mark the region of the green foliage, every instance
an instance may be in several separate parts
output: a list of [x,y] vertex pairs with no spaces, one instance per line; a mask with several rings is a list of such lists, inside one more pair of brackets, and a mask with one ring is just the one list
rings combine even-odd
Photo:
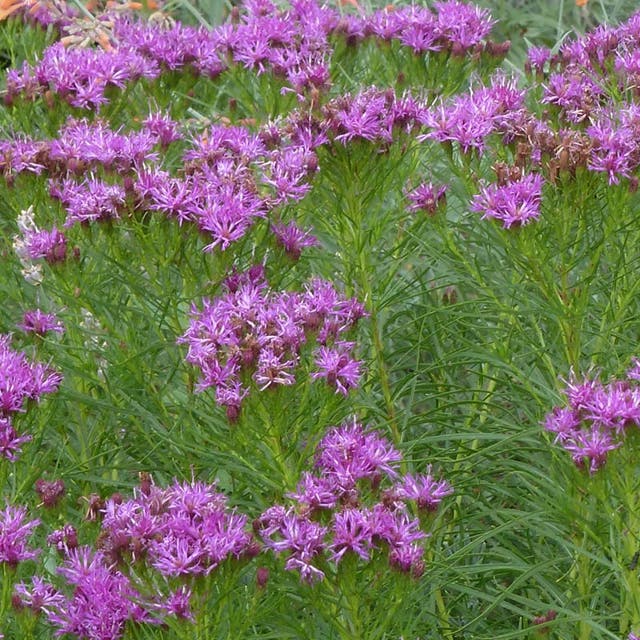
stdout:
[[[513,161],[512,153],[496,139],[487,155],[454,155],[405,131],[384,148],[363,140],[322,148],[311,191],[301,202],[279,208],[277,216],[312,228],[321,243],[294,262],[272,241],[268,220],[260,220],[245,238],[226,251],[204,252],[206,239],[193,228],[138,211],[112,224],[71,227],[66,233],[77,254],[63,265],[45,265],[42,286],[26,283],[12,247],[18,213],[32,205],[43,228],[64,223],[63,207],[49,198],[46,178],[21,176],[0,190],[0,334],[14,332],[13,345],[65,374],[60,391],[16,419],[19,430],[34,436],[16,465],[0,459],[4,500],[27,505],[43,520],[36,540],[45,549],[39,558],[12,575],[4,565],[0,610],[5,637],[52,638],[51,627],[25,612],[9,611],[10,587],[34,572],[51,577],[60,561],[45,545],[46,533],[68,521],[78,524],[83,544],[94,544],[100,526],[85,520],[88,495],[130,494],[142,472],[151,472],[157,485],[190,478],[217,482],[232,506],[253,518],[294,490],[326,428],[356,414],[388,436],[404,455],[403,471],[441,471],[456,490],[437,513],[420,517],[430,534],[425,574],[418,579],[391,570],[381,557],[364,569],[351,557],[337,568],[326,567],[327,581],[307,586],[276,557],[225,566],[192,584],[200,606],[194,624],[129,625],[125,638],[470,639],[547,638],[593,640],[624,637],[640,620],[637,570],[629,567],[638,549],[636,441],[617,452],[603,474],[594,479],[577,469],[540,426],[546,413],[561,401],[561,387],[571,371],[602,370],[604,379],[622,373],[636,353],[640,330],[638,196],[625,184],[609,185],[605,176],[585,171],[546,184],[540,222],[509,231],[469,210],[469,202],[498,160]],[[367,371],[360,388],[346,398],[302,375],[294,385],[251,395],[237,423],[231,425],[209,391],[194,393],[198,372],[184,362],[185,348],[175,342],[188,326],[191,305],[220,294],[227,273],[264,262],[273,290],[298,289],[312,276],[322,276],[364,302],[368,314],[355,335]],[[132,130],[154,109],[166,109],[195,136],[215,121],[257,127],[297,109],[298,99],[276,79],[236,67],[213,81],[175,72],[125,89],[98,115],[114,129]],[[395,43],[386,48],[369,41],[356,51],[339,43],[331,63],[334,85],[324,101],[369,85],[422,89],[429,100],[456,95],[489,76],[496,61],[455,60],[443,53],[418,58]],[[553,46],[571,29],[583,30],[603,20],[616,21],[628,15],[632,3],[592,1],[582,9],[567,1],[484,2],[500,20],[498,31],[513,40],[512,65],[521,64],[528,41]],[[5,107],[0,112],[2,136],[54,137],[67,118],[80,113],[67,105],[38,100]],[[0,24],[0,66],[16,67],[35,58],[55,36],[12,19]],[[448,184],[447,204],[433,216],[407,211],[406,186],[424,180]],[[57,314],[67,327],[64,335],[34,339],[15,330],[24,310],[37,307]],[[208,27],[223,20],[231,3],[171,1],[164,9]],[[64,478],[68,494],[56,511],[40,509],[33,485],[39,477]],[[181,141],[163,156],[163,168],[176,175],[186,143]],[[269,569],[267,586],[257,584],[257,570]],[[536,628],[535,619],[556,613]]]

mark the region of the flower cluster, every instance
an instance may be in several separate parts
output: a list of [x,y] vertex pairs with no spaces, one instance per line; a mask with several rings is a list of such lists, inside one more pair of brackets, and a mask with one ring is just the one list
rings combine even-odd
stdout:
[[408,502],[415,502],[420,510],[434,511],[452,489],[446,481],[434,477],[429,470],[426,475],[398,474],[397,469],[402,457],[389,441],[372,431],[368,431],[354,419],[339,427],[331,428],[318,445],[315,460],[315,473],[304,472],[295,493],[288,495],[292,502],[289,506],[276,505],[266,510],[254,523],[254,528],[264,541],[265,546],[277,554],[286,553],[285,569],[299,571],[302,580],[312,582],[324,579],[328,563],[338,565],[347,554],[353,554],[368,563],[379,552],[386,551],[390,565],[394,568],[418,577],[424,572],[423,541],[428,535],[421,530],[419,519],[412,517]]
[[487,10],[456,0],[433,2],[434,12],[430,8],[413,5],[396,9],[390,7],[374,12],[372,16],[364,21],[362,29],[365,34],[371,34],[383,40],[397,40],[417,53],[449,51],[458,56],[479,46],[488,38],[494,23]]
[[587,133],[591,138],[593,146],[589,166],[591,170],[605,173],[608,177],[609,184],[618,184],[621,178],[631,179],[640,165],[640,145],[637,138],[640,133],[640,106],[633,104],[622,104],[615,109],[605,108],[597,111],[592,120],[593,124],[587,128]]
[[22,265],[22,274],[26,281],[35,285],[41,284],[43,277],[42,263],[38,261],[44,259],[49,265],[65,261],[67,254],[67,237],[55,227],[50,230],[40,230],[35,221],[32,205],[27,209],[22,211],[17,219],[18,228],[20,233],[13,238],[13,248]]
[[540,174],[525,174],[520,177],[504,184],[491,184],[484,186],[479,194],[475,196],[471,204],[471,210],[482,214],[482,218],[493,218],[502,222],[504,228],[509,228],[513,226],[523,226],[536,219],[540,216],[540,207],[544,180]]
[[5,509],[0,511],[0,564],[5,564],[15,568],[20,562],[37,557],[38,551],[28,546],[28,540],[40,522],[38,519],[28,521],[26,507],[15,507],[7,504]]
[[[275,207],[300,200],[310,190],[309,179],[318,168],[315,148],[327,139],[320,133],[313,131],[311,123],[292,119],[280,125],[271,123],[255,134],[244,127],[215,125],[190,140],[182,158],[183,166],[175,176],[163,169],[157,147],[164,148],[183,136],[177,124],[162,113],[153,113],[143,121],[143,130],[126,132],[111,130],[104,122],[69,119],[53,140],[34,140],[22,138],[0,141],[0,170],[10,184],[23,172],[49,175],[49,194],[66,209],[65,226],[117,220],[141,212],[156,212],[184,224],[191,223],[211,239],[204,250],[225,249],[242,237],[256,220],[264,217]],[[41,267],[33,262],[37,257],[52,262],[65,260],[67,244],[65,236],[55,228],[42,232],[34,222],[32,209],[27,209],[17,221],[22,234],[16,237],[15,248],[31,281],[35,283],[42,279]],[[315,243],[308,238],[293,238],[294,230],[275,225],[274,232],[292,254],[298,257],[302,248]]]
[[[174,484],[165,488],[158,487],[146,475],[132,498],[126,501],[119,493],[102,503],[99,512],[102,517],[101,531],[95,547],[79,546],[75,528],[68,524],[48,536],[48,544],[56,548],[63,558],[57,572],[64,583],[60,589],[55,582],[35,576],[30,585],[20,584],[15,589],[21,606],[43,614],[59,635],[68,633],[80,638],[121,638],[127,623],[160,624],[169,616],[191,620],[190,606],[191,592],[185,585],[172,590],[167,586],[170,578],[208,575],[228,558],[250,558],[259,551],[247,527],[248,518],[229,509],[225,497],[216,490],[216,486],[195,481]],[[163,582],[154,579],[152,587],[140,578],[151,569],[167,579]],[[0,541],[3,534],[0,519]],[[95,635],[95,629],[100,629],[100,636]]]
[[597,377],[580,380],[572,373],[564,391],[567,405],[555,407],[546,417],[544,423],[545,428],[555,434],[555,441],[570,453],[577,466],[587,468],[592,474],[605,464],[609,452],[621,446],[629,427],[640,425],[640,360],[635,360],[625,379],[612,381],[604,385]]
[[374,87],[369,87],[354,95],[346,94],[328,102],[323,108],[324,121],[321,126],[332,135],[332,139],[344,145],[353,140],[364,140],[377,143],[384,147],[393,141],[396,131],[411,131],[419,126],[419,122],[425,107],[407,91],[399,98],[393,90],[381,90]]
[[347,299],[336,291],[330,282],[316,279],[307,284],[303,292],[274,292],[270,290],[261,267],[255,267],[245,273],[234,275],[226,280],[227,293],[213,300],[204,299],[202,312],[193,306],[190,327],[178,341],[188,345],[187,361],[199,367],[202,373],[198,390],[215,387],[217,404],[226,408],[228,418],[233,421],[238,417],[242,401],[250,391],[248,384],[250,377],[261,391],[278,386],[295,384],[295,372],[301,363],[303,346],[314,336],[319,346],[315,353],[316,370],[312,378],[324,378],[337,391],[345,394],[358,384],[361,364],[352,355],[354,343],[343,340],[343,334],[352,329],[365,314],[363,305],[355,299]]
[[166,488],[158,487],[150,482],[145,482],[130,501],[117,496],[106,501],[103,511],[102,531],[99,543],[100,549],[111,564],[145,562],[165,577],[207,575],[213,571],[227,558],[254,553],[251,537],[246,531],[247,517],[228,510],[225,497],[216,490],[216,485],[198,482],[177,482]]
[[[312,0],[291,0],[289,7],[279,8],[271,0],[245,1],[243,11],[234,12],[235,21],[210,30],[171,23],[137,20],[130,15],[116,14],[89,21],[85,30],[81,20],[68,18],[62,31],[66,36],[46,49],[35,66],[24,63],[21,70],[11,69],[7,75],[6,102],[11,103],[19,96],[30,100],[49,92],[78,108],[95,109],[108,102],[107,93],[110,88],[121,89],[140,78],[155,79],[164,71],[186,70],[213,79],[226,70],[232,62],[260,74],[269,72],[285,81],[287,89],[302,97],[309,92],[326,90],[330,83],[329,68],[333,47],[330,36],[343,35],[351,45],[370,37],[383,41],[396,40],[417,54],[432,52],[447,52],[458,57],[472,51],[476,56],[486,50],[493,56],[503,56],[508,49],[508,43],[497,45],[488,39],[494,21],[486,10],[455,0],[435,2],[432,10],[415,6],[380,10],[369,15],[343,16],[337,11]],[[70,43],[83,40],[83,29],[87,32],[85,42],[96,38],[102,48],[71,47]]]
[[62,380],[62,375],[43,364],[30,362],[24,353],[14,351],[10,346],[11,335],[0,335],[0,455],[12,461],[16,460],[20,452],[21,445],[31,439],[28,435],[18,435],[13,424],[13,414],[24,412],[29,401],[38,401],[43,394],[55,392]]
[[69,551],[58,571],[65,580],[72,592],[69,596],[42,578],[34,577],[31,585],[20,584],[15,587],[16,597],[20,607],[28,607],[35,613],[43,614],[51,625],[55,627],[57,635],[73,634],[76,638],[114,640],[121,638],[128,623],[143,623],[160,624],[163,614],[170,613],[162,610],[153,611],[151,602],[145,601],[128,576],[109,564],[102,553],[87,546],[81,546]]
[[484,150],[489,136],[494,133],[504,133],[523,118],[526,91],[517,87],[514,80],[500,73],[493,76],[488,86],[480,86],[449,100],[442,99],[435,105],[421,113],[421,122],[428,128],[428,132],[418,137],[419,140],[433,139],[441,143],[457,143],[464,153]]

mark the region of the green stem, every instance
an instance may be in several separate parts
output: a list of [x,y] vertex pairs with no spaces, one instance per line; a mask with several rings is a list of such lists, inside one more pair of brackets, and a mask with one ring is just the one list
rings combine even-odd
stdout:
[[435,591],[436,606],[438,611],[440,627],[440,632],[445,640],[454,640],[454,636],[450,624],[449,614],[445,604],[441,589],[438,587]]
[[5,563],[3,561],[2,566],[2,586],[0,604],[0,621],[3,621],[3,626],[6,622],[8,617],[8,613],[11,601],[13,586],[13,576],[14,570]]
[[384,400],[388,420],[391,430],[395,446],[400,443],[401,437],[394,405],[388,371],[384,356],[380,328],[378,318],[378,314],[372,299],[373,293],[370,285],[366,276],[366,270],[362,271],[363,288],[366,287],[365,291],[365,295],[367,299],[371,300],[370,312],[370,316],[373,345],[373,350]]

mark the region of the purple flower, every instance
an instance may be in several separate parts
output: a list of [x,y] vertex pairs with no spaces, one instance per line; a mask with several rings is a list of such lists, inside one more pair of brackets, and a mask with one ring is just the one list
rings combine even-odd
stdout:
[[420,116],[421,122],[431,130],[419,136],[418,140],[432,139],[442,143],[456,142],[466,154],[474,150],[481,151],[485,148],[488,137],[493,133],[505,131],[512,122],[520,117],[524,109],[525,91],[516,87],[515,81],[502,74],[496,74],[491,80],[491,85],[474,88],[469,93],[460,95],[448,101],[441,100],[438,104],[422,112]]
[[303,248],[319,245],[318,239],[311,235],[309,231],[305,231],[298,226],[294,221],[286,225],[282,223],[272,225],[272,230],[278,242],[285,250],[288,256],[295,260],[299,260]]
[[12,462],[17,460],[21,452],[21,446],[25,443],[30,441],[32,437],[28,435],[19,436],[15,430],[10,419],[6,417],[0,417],[0,455]]
[[195,622],[195,618],[191,612],[190,603],[192,592],[186,585],[183,585],[163,598],[159,604],[159,610],[166,615],[174,616],[178,619],[187,620],[191,622]]
[[44,313],[39,309],[29,311],[25,312],[22,323],[17,326],[27,333],[33,333],[37,335],[42,336],[50,331],[61,334],[65,331],[64,326],[60,320],[53,313]]
[[397,476],[396,464],[401,458],[401,454],[386,440],[373,432],[367,433],[361,424],[354,417],[351,423],[346,423],[340,427],[333,428],[326,434],[318,445],[315,465],[343,491],[348,491],[354,488],[357,481],[365,478],[377,483],[383,474],[393,478]]
[[575,410],[583,410],[590,404],[592,400],[601,388],[601,382],[596,378],[592,379],[586,378],[579,380],[571,369],[568,381],[564,381],[566,386],[564,392],[571,407]]
[[47,544],[55,548],[61,555],[66,556],[69,552],[69,551],[78,547],[78,540],[76,528],[69,524],[65,524],[62,528],[55,530],[47,536]]
[[44,507],[49,508],[56,506],[65,494],[65,485],[63,480],[59,479],[50,482],[40,478],[35,483],[35,490],[39,497]]
[[39,519],[27,521],[27,508],[22,506],[16,507],[7,504],[4,510],[0,510],[0,562],[15,568],[21,562],[37,557],[39,551],[29,548],[28,539],[40,523]]
[[618,184],[621,178],[631,178],[640,164],[640,148],[637,142],[637,137],[640,130],[640,111],[636,105],[629,105],[625,108],[617,108],[615,112],[605,110],[597,114],[592,123],[586,130],[593,143],[588,167],[593,171],[607,173],[609,184]]
[[406,194],[407,199],[412,203],[407,208],[408,211],[413,212],[423,211],[432,217],[446,200],[445,194],[448,187],[445,185],[436,188],[432,183],[423,183]]
[[438,18],[438,25],[441,32],[451,43],[451,47],[454,52],[466,51],[479,43],[488,36],[495,22],[487,10],[458,0],[446,0],[434,3]]
[[542,98],[542,103],[558,105],[566,119],[575,124],[583,122],[589,118],[594,108],[605,94],[605,91],[599,82],[595,79],[593,74],[587,74],[580,65],[572,65],[560,73],[551,74],[544,89],[544,94]]
[[555,442],[561,442],[578,430],[582,421],[579,412],[571,407],[555,407],[551,413],[546,416],[544,423],[546,429],[556,434]]
[[65,602],[65,596],[51,585],[38,576],[32,577],[32,584],[31,589],[23,583],[16,585],[15,592],[19,599],[22,606],[29,607],[33,613],[47,612],[48,613],[56,609]]
[[436,510],[443,498],[453,493],[453,488],[444,480],[437,480],[430,474],[430,467],[426,475],[417,475],[407,474],[401,478],[402,482],[398,487],[397,492],[402,498],[408,500],[414,500],[417,504],[418,508],[432,511]]
[[319,370],[311,374],[312,379],[325,378],[328,384],[335,389],[337,393],[341,393],[346,396],[351,389],[358,386],[360,379],[362,362],[352,358],[350,351],[346,348],[344,344],[337,344],[332,348],[321,346],[316,352],[315,363]]
[[301,480],[299,482],[295,493],[287,494],[287,497],[291,498],[311,511],[333,508],[337,503],[342,492],[336,485],[334,479],[330,478],[320,478],[308,472],[303,472]]
[[619,430],[630,424],[640,424],[640,397],[638,388],[632,390],[626,382],[618,381],[596,389],[589,402],[585,404],[581,412],[582,418],[600,426]]
[[58,137],[49,142],[49,160],[57,171],[72,174],[81,175],[90,169],[100,169],[125,175],[133,168],[141,167],[143,163],[157,161],[158,156],[153,150],[156,141],[162,136],[153,129],[158,120],[152,118],[152,124],[143,131],[124,133],[112,130],[101,120],[90,122],[83,120],[69,119],[59,132]]
[[69,179],[63,180],[60,186],[53,184],[52,196],[61,201],[67,211],[67,218],[64,225],[69,227],[78,222],[83,223],[95,221],[102,221],[118,219],[126,201],[126,192],[121,184],[111,184],[92,177],[85,179],[81,184]]
[[609,451],[621,447],[628,430],[632,425],[640,426],[640,390],[636,378],[637,359],[633,358],[632,367],[628,370],[626,379],[612,381],[604,386],[597,377],[580,379],[571,371],[564,390],[567,403],[567,407],[555,407],[545,418],[544,427],[556,434],[555,442],[560,444],[570,452],[575,463],[581,467],[587,467],[592,474],[605,464]]
[[326,350],[333,349],[339,356],[330,369],[314,373],[312,377],[335,377],[334,387],[345,391],[357,382],[360,363],[351,358],[353,344],[338,340],[341,334],[351,329],[364,312],[359,302],[345,298],[335,290],[330,282],[318,280],[312,281],[303,292],[273,292],[269,290],[261,269],[252,276],[251,271],[244,274],[235,274],[226,280],[228,292],[215,300],[203,300],[203,311],[193,308],[190,326],[178,342],[188,344],[187,361],[199,367],[203,371],[197,390],[215,387],[217,404],[226,408],[232,421],[238,418],[242,401],[250,390],[246,384],[251,377],[261,391],[276,385],[292,385],[295,381],[295,371],[302,361],[302,347],[317,334],[317,342],[334,345],[322,347]]
[[143,122],[144,128],[157,138],[159,144],[164,148],[168,147],[170,143],[182,139],[182,135],[179,124],[173,120],[167,115],[160,112],[156,112],[148,116]]
[[67,254],[67,239],[65,235],[54,226],[50,231],[46,230],[39,230],[25,234],[24,239],[24,243],[27,255],[32,260],[44,258],[48,264],[53,264],[65,261]]
[[[405,500],[416,500],[421,508],[435,509],[444,497],[452,493],[451,487],[443,480],[436,480],[429,471],[424,475],[406,475],[398,482],[397,466],[402,457],[385,438],[374,432],[366,432],[354,418],[352,422],[329,430],[316,447],[315,473],[303,472],[296,491],[286,496],[294,502],[289,506],[275,505],[267,509],[254,523],[254,530],[262,538],[267,549],[288,554],[284,568],[299,570],[302,580],[309,582],[323,579],[327,561],[336,566],[350,552],[367,563],[377,551],[387,551],[391,567],[418,577],[424,570],[422,541],[428,536],[420,529],[420,520],[411,518]],[[383,488],[383,483],[395,482],[392,488]]]
[[474,197],[471,206],[471,210],[482,214],[482,219],[489,218],[494,218],[501,221],[505,229],[514,226],[523,226],[539,218],[542,195],[542,188],[544,181],[540,174],[526,174],[519,179],[504,185],[493,184],[483,187],[480,193]]
[[[45,613],[48,619],[58,630],[58,635],[71,634],[81,637],[115,640],[121,637],[128,622],[151,622],[151,619],[139,603],[143,599],[129,580],[122,572],[108,566],[103,555],[99,552],[94,552],[88,546],[71,550],[58,571],[73,588],[73,594]],[[97,601],[101,606],[95,607]]]
[[37,401],[43,393],[51,393],[57,389],[62,379],[61,374],[52,371],[42,364],[29,362],[24,354],[13,351],[9,346],[10,336],[0,334],[0,416],[7,416],[12,413],[24,411],[24,404],[29,400]]
[[627,378],[636,381],[640,381],[640,359],[633,357],[632,360],[632,365],[627,371]]
[[595,427],[590,428],[592,429],[578,431],[566,438],[563,442],[563,446],[572,456],[573,461],[580,467],[587,467],[590,474],[594,473],[605,464],[608,453],[620,447],[621,442],[614,442],[612,435],[608,432]]
[[[281,514],[276,525],[261,532],[266,546],[272,549],[277,553],[287,552],[288,556],[285,565],[286,570],[298,570],[303,580],[310,583],[324,579],[324,572],[312,563],[325,550],[324,538],[327,532],[327,528],[296,514],[292,509]],[[278,535],[274,540],[273,535]],[[263,518],[268,514],[264,513]]]
[[274,385],[281,385],[288,386],[295,383],[295,378],[292,372],[297,363],[295,358],[284,360],[284,354],[276,355],[272,348],[266,347],[260,351],[257,361],[257,367],[253,377],[258,385],[260,392]]
[[371,517],[368,512],[355,509],[346,509],[334,514],[332,525],[333,538],[329,548],[332,553],[331,560],[338,563],[347,552],[356,553],[362,560],[369,561],[371,554],[373,532],[371,526]]
[[527,53],[527,60],[526,65],[529,70],[537,74],[542,74],[544,71],[544,67],[551,57],[551,51],[547,47],[537,46],[531,46]]
[[239,557],[248,550],[251,540],[246,530],[247,518],[227,509],[225,497],[217,492],[214,485],[208,485],[200,482],[176,483],[164,490],[151,485],[132,500],[122,501],[110,500],[105,504],[101,547],[115,561],[123,559],[126,554],[130,554],[132,560],[137,561],[146,556],[150,565],[166,576],[195,575],[205,575],[211,572],[228,556]]

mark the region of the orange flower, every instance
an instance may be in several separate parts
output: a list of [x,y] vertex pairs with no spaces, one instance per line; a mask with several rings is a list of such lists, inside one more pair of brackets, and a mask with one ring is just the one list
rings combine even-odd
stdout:
[[24,3],[23,0],[0,0],[0,20],[4,20],[23,7]]
[[586,6],[589,0],[575,0],[575,3],[577,7],[582,7]]

